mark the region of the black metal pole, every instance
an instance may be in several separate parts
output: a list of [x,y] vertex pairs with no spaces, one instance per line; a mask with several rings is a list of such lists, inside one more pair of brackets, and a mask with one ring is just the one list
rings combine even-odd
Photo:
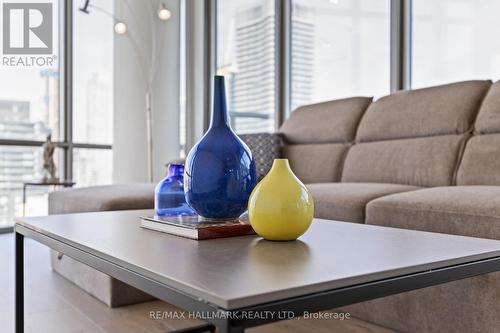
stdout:
[[24,333],[24,236],[16,231],[15,236],[15,333]]

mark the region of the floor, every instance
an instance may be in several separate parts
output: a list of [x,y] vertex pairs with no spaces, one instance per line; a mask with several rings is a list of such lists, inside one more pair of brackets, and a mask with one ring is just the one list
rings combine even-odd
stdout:
[[[49,248],[27,238],[25,252],[25,270],[26,274],[25,291],[25,332],[30,333],[130,333],[134,332],[143,333],[168,332],[172,330],[188,327],[203,322],[192,320],[157,320],[148,318],[150,311],[172,311],[177,309],[171,305],[158,301],[150,302],[113,309],[108,307],[55,273],[50,269]],[[346,320],[290,320],[247,330],[252,333],[275,332],[297,332],[388,333],[393,332],[355,319]],[[14,297],[14,239],[12,234],[0,234],[0,317],[0,332],[14,332],[14,313],[13,309]]]

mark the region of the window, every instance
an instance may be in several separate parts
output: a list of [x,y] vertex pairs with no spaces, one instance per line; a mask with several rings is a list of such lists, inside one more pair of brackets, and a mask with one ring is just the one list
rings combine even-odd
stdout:
[[[52,54],[47,56],[52,59],[52,64],[48,61],[42,66],[31,66],[20,64],[13,66],[0,65],[0,217],[0,229],[13,225],[13,215],[22,215],[22,183],[28,181],[40,178],[42,165],[41,149],[39,146],[48,134],[52,134],[52,141],[61,141],[63,132],[63,122],[64,118],[60,112],[59,95],[60,76],[59,59],[60,54],[57,39],[59,32],[59,10],[60,4],[58,0],[49,1],[52,5]],[[46,212],[46,200],[47,188],[29,188],[27,207],[30,213],[36,214]],[[13,34],[17,33],[16,38],[22,40],[22,29],[14,29]],[[62,155],[60,149],[57,149],[55,155],[56,164]],[[57,164],[60,170],[62,164]],[[23,56],[15,57],[19,59]]]
[[497,37],[500,26],[497,13],[500,12],[500,2],[495,0],[444,0],[440,1],[426,0],[413,0],[413,29],[412,84],[413,88],[470,79],[500,79],[500,41]]
[[390,87],[390,0],[338,0],[334,1],[320,0],[293,0],[291,20],[291,111],[303,104],[359,95],[378,96],[388,94]]
[[[290,0],[290,28],[286,37],[291,42],[288,57],[290,61],[290,73],[284,73],[290,80],[290,107],[292,111],[300,105],[356,95],[380,96],[390,93],[390,0]],[[229,108],[234,129],[239,133],[270,132],[275,130],[275,114],[278,100],[276,96],[277,58],[276,38],[278,29],[275,11],[277,0],[217,0],[216,66],[218,74],[226,75]],[[285,16],[287,11],[283,10],[280,14]]]
[[113,13],[113,0],[106,0],[96,1],[89,9],[88,15],[78,9],[83,1],[75,0],[74,4],[73,61],[73,142],[87,143],[112,144],[113,84],[113,52],[114,24],[113,17],[106,13]]
[[[88,10],[89,14],[79,11],[82,1],[74,0],[73,16],[73,139],[75,146],[73,153],[73,178],[77,187],[112,183],[112,153],[109,146],[113,140],[113,103],[114,37],[113,0],[106,0],[96,1]],[[92,144],[92,148],[83,148],[82,145]]]
[[[113,65],[113,37],[112,0],[102,0],[94,5],[104,10],[102,13],[96,10],[90,15],[78,11],[81,1],[73,0],[74,92],[73,107],[65,111],[60,102],[60,92],[63,88],[62,75],[60,44],[64,38],[63,19],[64,5],[69,2],[58,0],[43,0],[52,3],[52,35],[53,41],[52,64],[47,62],[45,66],[12,66],[0,65],[0,230],[13,225],[13,216],[23,214],[22,188],[24,182],[40,180],[42,176],[42,150],[41,146],[49,133],[57,146],[54,157],[57,169],[57,175],[61,180],[72,177],[66,172],[72,167],[74,173],[73,178],[79,186],[111,183],[112,153],[111,149],[112,137],[113,85],[112,75]],[[26,215],[42,215],[47,213],[47,195],[51,187],[28,187],[25,208]],[[66,116],[73,120],[73,126],[69,129],[65,127]],[[67,153],[73,160],[65,158]]]
[[[62,120],[60,113],[59,102],[59,46],[57,42],[57,38],[59,31],[59,0],[45,1],[52,4],[52,41],[53,52],[52,65],[48,61],[45,66],[31,66],[25,65],[7,66],[3,64],[0,67],[0,120],[0,139],[44,140],[50,132],[53,140],[60,140]],[[12,29],[19,39],[23,37],[21,29]]]
[[228,109],[230,113],[233,128],[237,133],[270,132],[274,131],[275,97],[275,5],[273,0],[219,0],[217,16],[217,73],[226,76],[226,88],[228,96]]

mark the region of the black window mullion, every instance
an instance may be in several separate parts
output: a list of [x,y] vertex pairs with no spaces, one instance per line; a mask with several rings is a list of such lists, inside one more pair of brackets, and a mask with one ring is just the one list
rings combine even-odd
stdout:
[[411,20],[412,0],[391,0],[390,13],[390,29],[391,33],[390,44],[390,72],[390,80],[391,92],[404,89],[410,89],[411,85],[411,40],[412,36],[411,31]]
[[291,0],[275,0],[275,33],[276,64],[275,68],[276,72],[276,90],[275,88],[276,96],[275,125],[277,131],[290,112],[291,98],[291,94],[290,90],[291,84],[291,32],[292,34],[291,23],[292,8]]
[[60,35],[60,44],[62,44],[62,65],[62,74],[61,95],[62,107],[64,119],[63,124],[64,142],[66,145],[63,152],[64,174],[64,179],[68,181],[73,180],[73,128],[72,124],[73,96],[73,72],[72,68],[73,62],[73,0],[67,1],[60,0],[63,4],[62,26],[63,26],[62,32]]

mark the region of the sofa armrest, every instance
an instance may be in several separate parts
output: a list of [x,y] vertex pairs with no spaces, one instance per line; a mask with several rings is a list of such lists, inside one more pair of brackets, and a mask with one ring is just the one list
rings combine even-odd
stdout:
[[254,134],[243,134],[239,136],[247,145],[250,149],[256,163],[257,175],[259,181],[268,173],[272,166],[274,159],[282,157],[282,136],[278,133],[256,133]]
[[49,195],[49,214],[60,214],[101,211],[118,210],[151,209],[154,207],[154,190],[155,184],[143,183],[138,183],[134,184],[110,185],[68,189],[52,192]]

